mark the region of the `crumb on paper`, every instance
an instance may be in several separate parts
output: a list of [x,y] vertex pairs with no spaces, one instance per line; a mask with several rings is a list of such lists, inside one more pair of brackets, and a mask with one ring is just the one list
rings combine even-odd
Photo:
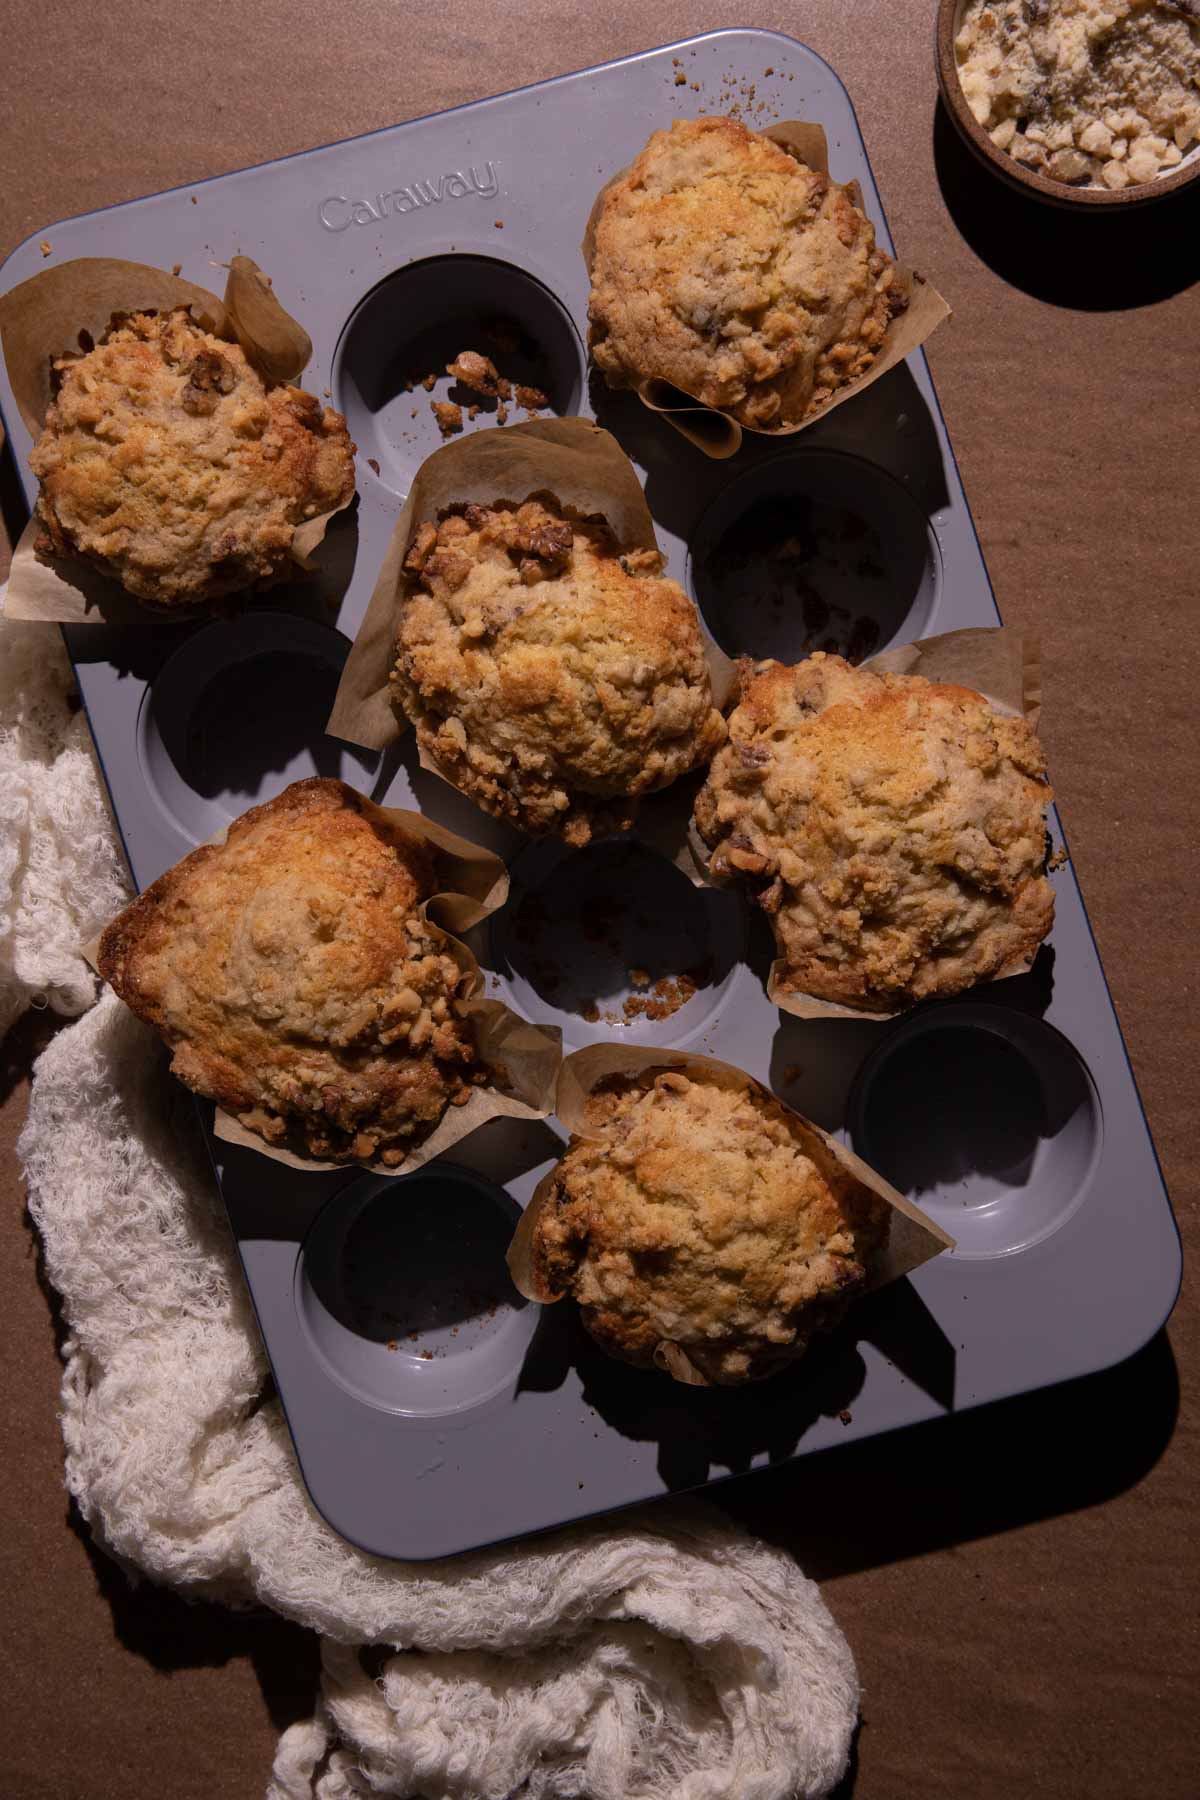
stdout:
[[432,401],[430,405],[442,436],[448,437],[463,431],[463,408],[455,402]]
[[372,469],[376,476],[380,476],[380,465],[376,458],[369,457],[366,459],[368,467]]

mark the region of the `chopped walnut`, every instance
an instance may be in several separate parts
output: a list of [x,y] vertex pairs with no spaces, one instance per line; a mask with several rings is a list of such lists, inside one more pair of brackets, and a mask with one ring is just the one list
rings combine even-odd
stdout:
[[214,351],[203,350],[195,356],[188,370],[188,381],[182,392],[181,402],[185,411],[194,416],[208,415],[215,411],[221,396],[231,393],[235,384],[235,374],[231,364]]

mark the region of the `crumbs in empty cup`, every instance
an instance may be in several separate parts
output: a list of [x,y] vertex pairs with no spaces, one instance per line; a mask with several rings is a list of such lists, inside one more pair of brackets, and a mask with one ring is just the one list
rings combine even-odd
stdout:
[[955,41],[960,83],[973,115],[997,146],[1027,168],[1064,183],[1117,190],[1148,182],[1174,168],[1200,139],[1200,0],[968,0]]

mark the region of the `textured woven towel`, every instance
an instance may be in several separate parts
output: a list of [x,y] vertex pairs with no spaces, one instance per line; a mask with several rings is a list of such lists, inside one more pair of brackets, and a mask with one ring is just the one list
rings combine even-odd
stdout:
[[265,1604],[323,1634],[323,1680],[315,1718],[281,1737],[267,1800],[336,1800],[364,1794],[530,1800],[772,1800],[828,1794],[844,1770],[859,1697],[852,1656],[816,1589],[787,1556],[752,1540],[709,1509],[672,1507],[442,1564],[409,1566],[372,1559],[335,1536],[307,1501],[277,1401],[260,1402],[267,1368],[189,1104],[166,1075],[154,1039],[106,992],[94,1005],[94,981],[74,949],[122,904],[124,877],[56,631],[0,621],[0,1022],[34,1002],[82,1016],[40,1058],[21,1147],[33,1211],[68,1324],[62,1415],[68,1485],[98,1541],[132,1571],[232,1605]]

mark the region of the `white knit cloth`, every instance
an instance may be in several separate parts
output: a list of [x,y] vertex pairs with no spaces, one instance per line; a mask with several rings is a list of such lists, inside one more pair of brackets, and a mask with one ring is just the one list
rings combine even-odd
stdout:
[[315,1513],[302,1486],[277,1400],[261,1401],[267,1367],[191,1107],[165,1073],[155,1040],[107,991],[94,1006],[94,981],[75,950],[122,902],[124,876],[56,630],[0,623],[0,1023],[41,999],[77,1020],[40,1057],[21,1151],[50,1278],[62,1297],[68,1330],[62,1398],[67,1484],[98,1541],[130,1571],[230,1605],[263,1604],[323,1634],[323,1679],[315,1719],[282,1735],[267,1800],[334,1800],[367,1794],[471,1800],[669,1800],[775,1800],[828,1794],[844,1770],[859,1699],[853,1657],[817,1591],[786,1555],[752,1540],[708,1508],[674,1506],[440,1564],[410,1566],[373,1559],[339,1539]]

